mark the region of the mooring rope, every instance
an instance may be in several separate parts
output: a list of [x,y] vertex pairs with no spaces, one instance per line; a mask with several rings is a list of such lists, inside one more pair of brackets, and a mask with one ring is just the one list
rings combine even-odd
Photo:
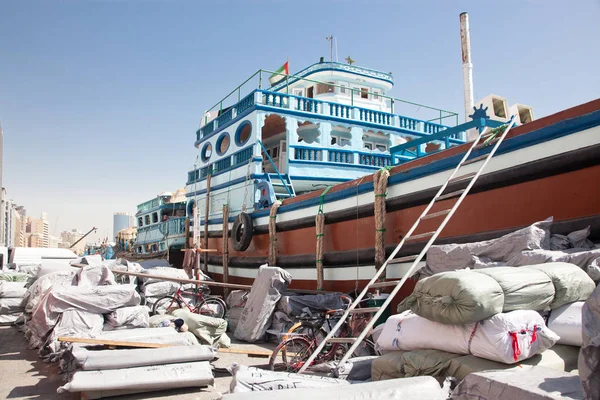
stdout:
[[269,255],[268,262],[269,266],[276,266],[277,256],[277,248],[276,225],[276,216],[278,208],[280,207],[282,203],[280,200],[276,200],[272,205],[270,211],[269,222],[268,226],[269,230]]
[[375,267],[377,270],[382,266],[385,261],[385,229],[386,205],[385,201],[387,194],[386,192],[388,180],[390,174],[388,169],[382,169],[373,175],[374,195],[374,206],[375,226],[376,230],[375,235]]
[[316,217],[315,221],[316,229],[316,259],[317,281],[317,290],[323,290],[324,273],[323,270],[323,255],[324,241],[323,243],[324,235],[324,214],[323,210],[324,206],[324,197],[326,193],[330,190],[331,186],[328,186],[323,192],[320,196],[320,205]]
[[[228,269],[229,253],[228,249],[229,229],[229,216],[230,210],[228,204],[223,204],[223,232],[222,236],[223,240],[223,253],[222,257],[223,271],[223,283],[228,283],[228,276],[229,278]],[[224,297],[227,298],[229,292],[229,288],[224,288]]]

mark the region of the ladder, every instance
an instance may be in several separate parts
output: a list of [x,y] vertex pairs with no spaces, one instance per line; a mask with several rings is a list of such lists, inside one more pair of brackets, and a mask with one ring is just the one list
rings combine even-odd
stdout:
[[[409,277],[413,274],[425,254],[449,221],[468,193],[515,123],[515,119],[513,115],[508,122],[502,134],[497,135],[488,129],[482,130],[478,136],[473,142],[461,160],[416,221],[399,243],[389,257],[331,330],[299,370],[299,374],[304,372],[314,361],[328,343],[353,343],[337,365],[336,370],[347,361],[362,341],[370,332],[374,324],[382,314]],[[366,313],[374,313],[374,315],[358,337],[333,337],[351,314]],[[365,308],[356,307],[371,289],[394,286],[394,288],[382,306]],[[390,264],[396,264],[411,261],[413,262],[400,281],[376,282]],[[419,255],[394,258],[407,241],[416,240],[427,237],[431,237],[421,251]],[[414,235],[413,234],[421,221],[443,216],[445,215],[444,220],[435,231]],[[436,202],[457,197],[458,199],[452,208],[429,214],[430,210]],[[487,143],[479,144],[482,139],[488,142],[495,141],[495,145],[488,154],[478,156],[468,159],[473,150],[485,147]],[[466,180],[470,181],[465,189],[443,194],[448,184]],[[478,162],[484,160],[484,161],[477,171],[457,176],[458,171],[466,165]]]
[[278,200],[282,200],[291,197],[295,197],[295,193],[292,182],[287,174],[267,173],[267,180],[272,184],[275,195]]

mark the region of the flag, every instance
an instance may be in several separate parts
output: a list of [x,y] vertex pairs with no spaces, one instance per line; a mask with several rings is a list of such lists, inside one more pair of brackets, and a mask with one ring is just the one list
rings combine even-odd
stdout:
[[269,79],[271,86],[275,85],[275,84],[284,79],[285,79],[285,75],[289,75],[289,61],[286,61],[274,74],[269,77]]

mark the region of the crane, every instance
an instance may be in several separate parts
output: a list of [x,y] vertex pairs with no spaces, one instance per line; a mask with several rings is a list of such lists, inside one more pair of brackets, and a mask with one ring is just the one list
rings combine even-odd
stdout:
[[70,248],[72,248],[86,237],[93,232],[94,232],[98,229],[95,227],[94,226],[91,230],[86,233],[78,240],[69,247]]

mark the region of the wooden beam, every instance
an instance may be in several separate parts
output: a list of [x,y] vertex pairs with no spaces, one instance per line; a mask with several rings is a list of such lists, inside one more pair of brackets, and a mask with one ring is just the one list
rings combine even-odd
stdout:
[[[118,274],[132,276],[162,280],[183,283],[189,283],[197,285],[205,285],[210,286],[225,287],[235,289],[250,290],[252,286],[248,285],[225,283],[210,281],[203,281],[191,279],[168,277],[158,275],[132,272],[121,271],[110,269],[113,273]],[[79,267],[81,268],[87,266],[82,264],[72,264],[72,266]]]
[[79,343],[102,345],[110,346],[127,347],[155,348],[172,347],[172,344],[154,343],[136,342],[126,341],[108,340],[88,338],[66,337],[59,337],[58,341],[64,342]]
[[244,354],[245,354],[249,356],[262,357],[270,357],[272,354],[272,352],[255,350],[250,349],[236,348],[219,348],[218,351],[220,353]]

